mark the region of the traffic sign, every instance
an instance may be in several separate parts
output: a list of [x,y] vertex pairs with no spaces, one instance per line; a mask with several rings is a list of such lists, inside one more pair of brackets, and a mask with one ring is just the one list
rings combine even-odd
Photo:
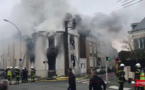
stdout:
[[22,59],[19,59],[19,61],[22,61]]

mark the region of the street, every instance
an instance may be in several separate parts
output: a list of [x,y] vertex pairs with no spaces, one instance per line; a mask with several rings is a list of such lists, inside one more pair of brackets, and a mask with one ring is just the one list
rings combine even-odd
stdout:
[[[67,90],[68,84],[68,82],[66,81],[57,81],[53,82],[40,82],[30,83],[26,83],[18,85],[12,85],[10,86],[10,90]],[[83,84],[81,83],[77,83],[77,89],[80,90],[88,90],[88,85]]]
[[[10,90],[17,90],[15,89],[20,90],[67,90],[68,84],[68,82],[66,81],[44,81],[40,82],[42,81],[36,81],[38,82],[30,83],[25,83],[17,85],[10,85]],[[88,90],[89,88],[89,79],[78,79],[80,80],[76,80],[77,90]],[[117,79],[114,75],[113,77],[109,78],[109,82],[107,86],[107,90],[118,90],[119,85],[117,81]],[[128,83],[129,82],[126,82],[124,88],[124,90],[131,90],[133,89],[133,85]],[[102,76],[106,75],[104,74],[105,75],[100,75]],[[102,79],[105,80],[105,78]]]

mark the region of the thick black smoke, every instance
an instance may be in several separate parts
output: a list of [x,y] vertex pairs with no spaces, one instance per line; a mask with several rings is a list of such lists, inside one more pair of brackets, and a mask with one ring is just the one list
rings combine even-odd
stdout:
[[31,63],[33,62],[34,64],[35,60],[35,42],[33,38],[27,38],[27,42],[26,40],[27,44],[27,54],[29,58]]

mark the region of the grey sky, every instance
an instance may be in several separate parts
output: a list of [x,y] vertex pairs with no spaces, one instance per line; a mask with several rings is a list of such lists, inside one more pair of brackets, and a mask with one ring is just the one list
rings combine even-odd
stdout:
[[[125,27],[123,31],[122,31],[118,33],[122,36],[119,36],[118,40],[121,39],[127,36],[127,31],[131,29],[130,24],[134,22],[138,22],[145,17],[145,11],[143,11],[145,7],[145,1],[141,2],[142,3],[137,4],[125,9],[117,10],[115,9],[119,9],[121,7],[119,3],[116,3],[117,0],[68,0],[70,5],[73,9],[74,10],[78,13],[83,15],[90,16],[92,17],[96,15],[96,13],[101,12],[107,13],[105,12],[109,11],[108,12],[115,10],[116,10],[115,14],[121,15],[126,18],[128,18],[126,27]],[[14,11],[18,8],[14,7],[19,3],[20,3],[21,0],[1,0],[0,7],[0,29],[1,35],[3,35],[5,36],[6,33],[7,37],[11,35],[12,34],[17,33],[17,32],[13,26],[3,21],[4,18],[11,20],[14,20],[12,13],[17,11]],[[116,47],[120,50],[120,44],[117,43],[115,46]],[[19,19],[21,19],[21,16],[17,15]],[[114,40],[115,44],[117,41],[117,40]],[[120,0],[123,1],[125,0]],[[99,17],[102,18],[104,17]],[[13,29],[15,30],[10,30]],[[17,18],[16,16],[15,18]],[[41,26],[43,26],[42,24]],[[2,36],[0,37],[1,38]]]

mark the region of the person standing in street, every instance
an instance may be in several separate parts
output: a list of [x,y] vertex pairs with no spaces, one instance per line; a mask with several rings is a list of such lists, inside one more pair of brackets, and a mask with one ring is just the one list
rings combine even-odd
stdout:
[[20,71],[17,66],[16,68],[15,66],[15,84],[19,84],[20,76]]
[[35,75],[36,71],[32,66],[31,68],[31,82],[35,82]]
[[8,66],[5,71],[5,79],[7,79],[7,75],[8,71],[10,68]]
[[68,90],[76,90],[76,81],[75,76],[72,72],[72,69],[70,67],[68,70],[68,77],[69,81],[68,79],[69,85]]
[[[137,63],[136,65],[135,78],[134,80],[140,80],[141,68],[141,67],[140,63]],[[136,87],[135,90],[139,90],[140,88],[141,87]]]
[[119,90],[123,90],[124,84],[126,80],[125,79],[124,74],[125,76],[124,67],[125,65],[124,64],[120,64],[120,67],[118,73],[118,81],[120,85],[119,88]]
[[[97,75],[96,69],[93,69],[91,73],[93,77],[90,79],[89,86],[89,90],[103,90],[104,89],[105,90],[106,90],[106,85],[103,80],[99,77]],[[102,86],[103,84],[103,89],[102,89],[101,85]]]
[[0,90],[9,90],[9,82],[7,80],[4,80],[0,81]]
[[9,80],[10,86],[12,83],[11,84],[12,78],[12,68],[11,66],[7,73],[7,79]]
[[28,83],[28,72],[26,68],[24,70],[24,82]]

